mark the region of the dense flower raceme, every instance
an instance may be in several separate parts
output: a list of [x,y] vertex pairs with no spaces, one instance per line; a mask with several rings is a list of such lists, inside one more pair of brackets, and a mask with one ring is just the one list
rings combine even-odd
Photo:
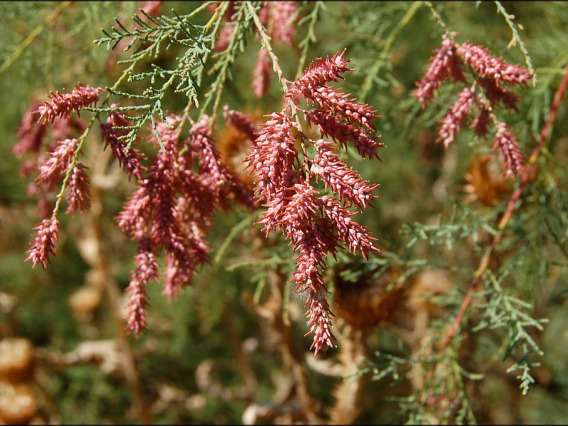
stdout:
[[35,227],[37,231],[31,248],[27,251],[28,257],[25,261],[32,260],[34,268],[39,262],[46,269],[49,257],[55,253],[55,241],[58,240],[58,222],[57,218],[53,217],[49,219],[45,219]]
[[496,107],[501,103],[507,108],[518,112],[517,104],[520,99],[516,94],[506,88],[527,83],[532,75],[522,66],[507,63],[502,58],[492,55],[487,48],[467,42],[459,46],[448,36],[444,34],[441,46],[430,60],[429,66],[424,76],[418,83],[413,95],[419,99],[423,107],[433,98],[437,89],[446,81],[468,83],[463,70],[470,69],[474,83],[461,91],[447,113],[441,120],[437,142],[443,142],[446,148],[453,142],[462,125],[467,121],[471,114],[476,115],[471,125],[478,137],[486,137],[489,132],[489,125],[493,121],[496,128],[493,149],[498,149],[504,160],[506,176],[511,177],[518,174],[522,167],[522,157],[516,137],[506,129],[506,124],[498,121],[494,113]]
[[37,111],[40,117],[38,121],[43,124],[54,121],[56,117],[68,117],[73,110],[79,112],[82,108],[96,104],[99,98],[99,93],[103,90],[100,88],[95,88],[84,85],[76,85],[75,89],[64,94],[60,92],[52,92],[50,95],[51,100],[38,107]]
[[[333,346],[332,314],[326,298],[327,290],[323,276],[327,255],[334,255],[341,246],[345,246],[353,253],[361,253],[366,259],[370,253],[380,251],[371,243],[374,239],[365,228],[352,219],[354,213],[348,209],[355,206],[360,211],[375,198],[371,193],[379,185],[371,185],[343,161],[333,142],[322,139],[312,140],[305,134],[293,115],[292,108],[302,112],[307,122],[318,127],[321,134],[346,147],[352,145],[363,157],[378,158],[376,150],[384,145],[377,141],[373,119],[378,117],[372,109],[329,85],[342,78],[341,73],[349,71],[343,52],[330,58],[315,60],[291,86],[285,96],[289,103],[282,112],[272,113],[256,134],[247,162],[255,178],[257,201],[266,207],[259,221],[267,234],[274,230],[281,230],[298,254],[292,280],[297,284],[295,290],[306,294],[306,300],[309,334],[313,334],[314,355]],[[298,104],[302,98],[320,109],[302,110]],[[323,181],[323,192],[313,186],[319,180]],[[298,139],[304,148],[301,152],[297,152],[296,145]],[[312,157],[308,154],[310,150],[316,154]]]
[[[38,207],[43,218],[48,216],[47,208],[51,205],[43,196],[55,188],[68,175],[65,197],[68,203],[67,212],[85,211],[90,205],[89,179],[85,171],[86,167],[77,159],[80,140],[72,137],[72,133],[85,130],[85,125],[70,115],[74,111],[78,112],[85,107],[96,104],[101,89],[79,84],[73,90],[63,94],[59,92],[50,94],[51,100],[42,104],[35,102],[23,115],[18,133],[19,141],[13,148],[13,152],[18,159],[26,153],[33,153],[36,158],[26,160],[22,167],[22,174],[28,175],[34,167],[40,171],[36,180],[28,186],[28,194],[42,196],[38,202]],[[37,232],[29,250],[27,260],[32,260],[34,268],[39,262],[46,269],[50,254],[54,254],[58,230],[57,212],[53,212],[50,219],[45,219],[36,226]],[[43,155],[41,149],[49,127],[51,139],[46,151]],[[37,123],[33,120],[38,114]]]
[[[233,176],[221,160],[214,143],[214,137],[210,125],[210,119],[206,116],[192,127],[186,140],[180,141],[175,126],[179,121],[179,116],[171,115],[166,122],[157,123],[157,131],[164,148],[155,156],[146,177],[140,178],[133,170],[141,170],[139,166],[128,166],[128,162],[137,157],[127,157],[123,154],[117,156],[123,168],[137,176],[138,186],[117,218],[118,226],[138,244],[138,253],[135,259],[135,268],[132,272],[128,289],[130,294],[128,320],[128,329],[137,334],[144,330],[147,304],[145,287],[150,280],[158,277],[156,258],[160,249],[166,253],[165,281],[163,293],[169,298],[176,297],[180,289],[191,284],[193,276],[199,266],[208,261],[210,251],[206,238],[207,230],[211,227],[214,211],[219,208],[228,208],[228,199],[232,198],[239,203],[248,207],[253,205],[252,192]],[[110,128],[109,135],[117,131]]]

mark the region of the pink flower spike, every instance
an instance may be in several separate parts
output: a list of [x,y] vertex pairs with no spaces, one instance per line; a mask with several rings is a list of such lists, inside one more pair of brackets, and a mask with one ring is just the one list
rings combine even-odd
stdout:
[[525,84],[530,80],[531,76],[528,70],[518,65],[514,65],[507,62],[500,57],[495,56],[485,47],[466,42],[461,45],[457,50],[457,54],[461,56],[466,64],[470,65],[481,77],[486,77],[494,81],[498,87],[502,81],[506,82],[511,85],[520,84]]
[[321,139],[314,142],[317,153],[313,160],[311,172],[320,177],[324,181],[326,189],[329,185],[335,193],[349,205],[356,205],[360,210],[370,204],[371,200],[377,197],[370,194],[379,185],[369,185],[367,181],[362,179],[360,175],[348,166],[339,158],[339,154],[335,153],[331,143]]
[[44,182],[51,183],[66,171],[68,166],[72,161],[79,143],[79,139],[67,139],[60,142],[56,148],[51,152],[49,158],[39,165],[40,172],[37,178],[37,182]]
[[253,119],[247,115],[238,111],[233,110],[229,109],[228,105],[225,105],[223,111],[223,115],[227,124],[231,125],[249,138],[249,140],[254,141],[256,138],[257,126]]
[[295,33],[296,14],[298,9],[298,1],[274,1],[272,2],[268,2],[269,12],[272,18],[272,31],[270,35],[276,43],[282,42],[292,46],[292,40]]
[[67,93],[63,94],[59,92],[51,92],[50,96],[51,100],[38,107],[39,118],[38,122],[42,124],[54,121],[56,117],[68,117],[72,111],[80,112],[84,107],[96,104],[99,98],[99,94],[103,89],[80,84],[75,86],[75,90],[71,91],[67,90]]
[[303,74],[303,75],[295,80],[287,96],[291,96],[296,93],[302,94],[311,93],[319,87],[323,87],[326,83],[335,82],[344,78],[339,74],[353,70],[347,67],[349,61],[344,60],[345,49],[341,54],[337,53],[331,58],[323,59],[319,58],[312,62],[307,70]]
[[426,103],[432,99],[437,89],[441,86],[444,81],[451,79],[454,81],[465,81],[463,74],[463,64],[457,53],[455,44],[445,33],[442,37],[442,45],[436,50],[436,54],[430,59],[429,67],[421,80],[417,84],[417,88],[412,94],[421,102],[423,109]]
[[46,126],[42,124],[37,124],[34,117],[40,104],[39,102],[36,102],[23,114],[18,131],[18,136],[19,140],[17,144],[14,145],[12,150],[17,159],[21,158],[24,153],[30,151],[37,153],[39,152],[41,147],[46,130]]
[[34,240],[31,244],[33,246],[25,253],[29,255],[27,256],[26,261],[32,260],[34,268],[39,262],[45,270],[49,261],[49,256],[55,253],[55,241],[58,240],[58,221],[56,217],[53,217],[49,219],[45,219],[34,228],[37,230]]
[[497,132],[494,139],[493,148],[498,150],[505,163],[506,177],[511,177],[519,174],[522,169],[523,163],[523,157],[518,147],[518,142],[514,134],[508,131],[507,125],[505,123],[501,122],[497,124]]
[[85,173],[83,164],[77,163],[73,169],[70,177],[67,190],[68,190],[67,197],[68,206],[67,213],[73,212],[77,210],[84,211],[88,209],[90,205],[90,187],[89,189],[90,180],[87,174]]
[[464,122],[471,107],[476,99],[475,87],[463,89],[459,94],[457,99],[448,112],[440,121],[442,124],[439,129],[437,142],[443,141],[446,149],[455,139],[456,134],[459,132],[461,124]]

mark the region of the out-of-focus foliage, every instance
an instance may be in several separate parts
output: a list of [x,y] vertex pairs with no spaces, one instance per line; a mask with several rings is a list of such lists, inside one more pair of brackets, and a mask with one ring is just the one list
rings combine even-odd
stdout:
[[[439,121],[454,101],[456,88],[442,86],[434,103],[424,110],[412,94],[444,32],[424,2],[300,2],[300,23],[292,45],[273,46],[286,79],[293,81],[302,65],[346,49],[354,71],[341,87],[375,108],[382,117],[376,123],[386,148],[381,151],[381,163],[349,159],[365,180],[381,183],[373,208],[357,217],[376,237],[383,254],[367,261],[340,253],[326,271],[339,347],[328,352],[327,360],[313,360],[306,334],[303,300],[287,284],[294,267],[293,251],[281,237],[266,238],[253,224],[258,218],[241,211],[219,213],[209,237],[213,261],[200,270],[193,285],[170,302],[160,293],[161,286],[153,281],[148,288],[150,303],[148,329],[139,339],[127,338],[137,369],[135,380],[119,364],[124,350],[123,327],[113,316],[112,297],[89,261],[95,243],[104,245],[111,274],[121,292],[127,287],[135,248],[117,228],[114,218],[134,186],[114,163],[103,165],[98,232],[95,236],[90,214],[62,215],[57,252],[46,271],[24,262],[32,228],[40,220],[36,201],[25,194],[29,180],[20,176],[20,165],[12,154],[21,117],[33,100],[46,101],[48,93],[81,83],[110,88],[129,64],[116,61],[132,57],[97,44],[118,19],[128,29],[134,28],[133,16],[141,4],[134,2],[0,2],[0,94],[0,339],[24,338],[33,344],[36,360],[31,378],[26,378],[38,408],[33,418],[65,423],[122,423],[131,422],[228,424],[247,422],[255,415],[260,423],[305,421],[302,404],[309,400],[319,421],[341,423],[568,423],[568,337],[566,333],[568,284],[567,99],[562,101],[551,133],[536,164],[538,172],[525,188],[456,337],[440,352],[482,258],[498,229],[498,222],[518,181],[502,181],[491,172],[491,141],[480,141],[466,127],[449,150],[435,142]],[[568,61],[568,2],[435,2],[431,5],[460,42],[479,44],[512,63],[526,65],[527,59],[499,8],[513,15],[537,78],[520,91],[519,112],[499,111],[516,134],[523,152],[529,156],[536,145]],[[227,56],[216,56],[215,73],[197,69],[178,91],[172,90],[158,107],[182,114],[190,96],[211,108],[219,93],[221,104],[260,116],[281,110],[282,90],[275,74],[268,94],[259,100],[254,97],[250,82],[260,43],[250,30],[243,30],[244,41]],[[182,61],[173,47],[139,65],[147,73],[121,87],[122,92],[142,94],[155,70],[177,70]],[[166,2],[161,6],[168,25],[193,12],[202,2]],[[102,142],[93,133],[83,150],[88,168],[100,170]],[[190,18],[193,25],[204,27],[212,13],[206,10]],[[217,108],[219,141],[229,137]],[[162,113],[154,104],[142,127]],[[147,408],[146,418],[137,413],[136,394]],[[7,397],[6,384],[0,376],[0,399]],[[205,97],[200,88],[224,86]],[[306,387],[297,386],[298,377],[305,377]]]

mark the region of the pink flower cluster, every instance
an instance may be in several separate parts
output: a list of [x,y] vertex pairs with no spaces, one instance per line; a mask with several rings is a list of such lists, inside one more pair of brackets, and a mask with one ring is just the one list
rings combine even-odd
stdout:
[[63,94],[59,92],[52,92],[50,95],[51,100],[38,107],[38,112],[40,116],[38,121],[43,124],[54,121],[56,117],[68,117],[73,110],[79,113],[82,108],[96,104],[99,98],[99,94],[102,89],[83,85],[76,85],[75,90],[71,91],[67,90],[67,93]]
[[217,208],[228,208],[228,200],[232,199],[250,208],[253,204],[252,192],[230,173],[216,150],[209,117],[205,116],[201,121],[193,125],[187,139],[179,140],[177,125],[180,118],[174,115],[169,116],[166,122],[159,122],[154,136],[157,144],[159,136],[163,146],[153,160],[146,177],[141,174],[144,170],[140,165],[140,156],[132,147],[126,154],[119,144],[120,131],[113,127],[124,125],[124,118],[114,112],[103,126],[105,140],[111,147],[123,169],[138,181],[138,186],[126,203],[117,218],[119,228],[133,239],[139,245],[128,289],[130,293],[128,319],[128,329],[138,335],[145,327],[147,302],[145,288],[149,281],[158,277],[157,255],[161,249],[166,253],[165,283],[163,293],[169,297],[176,297],[180,289],[191,284],[192,278],[198,267],[209,260],[209,247],[205,236],[212,223],[213,214]]
[[[19,141],[13,148],[13,152],[19,160],[27,153],[31,153],[35,156],[25,161],[20,171],[25,177],[35,169],[40,170],[36,180],[28,186],[29,195],[40,195],[38,206],[43,217],[52,216],[36,226],[37,230],[26,260],[32,260],[34,268],[39,262],[45,269],[51,254],[55,254],[55,242],[58,238],[58,221],[55,212],[50,212],[50,203],[47,199],[47,194],[51,191],[69,174],[65,197],[68,203],[67,214],[77,210],[84,211],[90,207],[90,183],[83,164],[76,159],[79,147],[79,139],[71,137],[75,132],[85,130],[85,124],[70,116],[72,111],[80,112],[82,108],[96,103],[101,89],[79,84],[73,90],[63,94],[59,92],[50,94],[51,100],[42,104],[35,102],[23,115],[18,133]],[[52,141],[48,145],[45,153],[42,153],[43,142],[49,129]],[[35,121],[37,114],[39,118]]]
[[[327,255],[336,253],[343,244],[353,253],[360,252],[366,259],[370,253],[380,251],[371,243],[374,239],[365,228],[351,218],[356,214],[348,208],[355,207],[360,211],[376,197],[370,193],[379,185],[371,185],[342,160],[333,142],[322,139],[312,140],[303,131],[293,114],[292,109],[300,110],[309,124],[317,127],[322,135],[345,147],[352,145],[364,157],[377,157],[377,150],[384,145],[378,142],[373,120],[378,117],[372,109],[328,84],[339,80],[343,72],[350,71],[343,52],[325,60],[319,59],[312,63],[302,76],[295,80],[285,95],[289,102],[282,112],[273,113],[257,134],[247,161],[255,178],[257,201],[267,207],[259,221],[267,234],[274,230],[281,230],[298,254],[293,279],[296,284],[295,291],[301,290],[306,296],[306,301],[309,332],[314,338],[311,348],[316,354],[333,346],[332,313],[326,298],[328,291],[324,281],[324,272]],[[303,98],[314,107],[310,110],[302,110],[298,104]],[[325,187],[319,190],[314,185],[321,180]],[[296,148],[299,141],[303,148],[300,153]],[[316,155],[310,156],[310,149]]]
[[413,95],[419,99],[423,107],[432,100],[437,89],[446,81],[462,82],[468,84],[463,69],[469,69],[472,75],[473,83],[458,94],[457,98],[441,121],[437,142],[443,142],[446,148],[453,142],[462,125],[467,122],[471,114],[475,115],[471,125],[478,137],[488,136],[490,123],[494,122],[497,130],[494,136],[493,148],[498,150],[505,164],[505,176],[513,176],[518,174],[522,167],[523,158],[518,146],[518,142],[514,135],[507,130],[506,124],[497,120],[494,113],[496,107],[501,104],[507,108],[518,112],[519,97],[504,86],[512,87],[528,83],[531,77],[530,72],[521,66],[508,63],[501,58],[493,55],[487,48],[467,42],[459,46],[447,35],[443,35],[441,47],[437,49],[424,76],[418,83]]
[[[271,38],[272,42],[276,44],[285,44],[292,45],[293,38],[295,34],[298,15],[298,1],[263,1],[258,12],[259,18],[263,26],[267,28],[268,34]],[[270,86],[272,69],[268,55],[265,49],[261,49],[258,53],[251,84],[256,97],[261,98],[265,95]],[[245,2],[231,2],[225,18],[227,22],[222,29],[215,47],[217,51],[224,51],[228,46],[231,39],[234,26],[233,21],[237,7]]]

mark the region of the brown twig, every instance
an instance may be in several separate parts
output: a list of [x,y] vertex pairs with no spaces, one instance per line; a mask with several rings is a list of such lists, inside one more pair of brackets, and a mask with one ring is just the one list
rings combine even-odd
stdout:
[[268,272],[268,283],[270,287],[270,295],[268,300],[264,304],[260,305],[250,302],[251,307],[257,312],[257,314],[267,320],[271,330],[278,336],[280,352],[282,353],[285,369],[294,378],[294,390],[302,409],[305,419],[308,424],[317,424],[321,422],[317,414],[318,409],[309,391],[309,382],[301,351],[298,347],[295,339],[295,335],[291,324],[286,322],[283,315],[284,297],[286,278],[279,270],[272,270]]
[[533,168],[535,163],[538,158],[547,139],[552,125],[555,119],[563,96],[568,86],[568,66],[567,64],[564,76],[555,94],[550,112],[547,121],[541,131],[538,143],[523,167],[519,184],[517,188],[512,195],[498,225],[499,232],[494,236],[492,243],[482,258],[478,267],[474,275],[473,281],[456,317],[453,322],[445,339],[439,347],[442,352],[450,343],[458,332],[462,320],[466,312],[481,281],[483,274],[487,269],[493,253],[497,245],[501,240],[504,231],[515,209],[527,182],[534,176]]
[[122,370],[126,384],[129,389],[134,409],[138,417],[138,421],[144,424],[150,424],[152,420],[148,404],[145,403],[141,387],[133,350],[126,332],[121,310],[121,294],[116,281],[110,270],[108,256],[105,252],[101,228],[104,191],[96,182],[104,176],[104,170],[108,161],[110,151],[99,151],[100,153],[95,159],[93,166],[92,178],[91,209],[87,217],[88,224],[96,245],[93,255],[89,262],[94,269],[98,270],[104,287],[115,326],[116,337],[121,357]]

